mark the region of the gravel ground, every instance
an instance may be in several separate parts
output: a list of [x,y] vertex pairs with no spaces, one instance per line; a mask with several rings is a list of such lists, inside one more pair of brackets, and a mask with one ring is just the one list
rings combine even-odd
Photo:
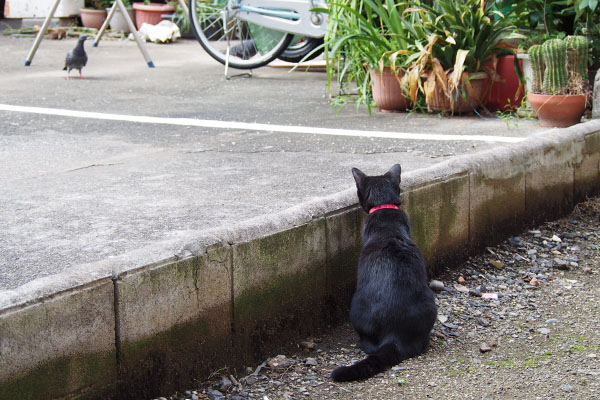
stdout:
[[170,396],[169,400],[186,399],[465,399],[600,399],[600,285],[598,281],[600,270],[600,197],[577,206],[571,215],[558,221],[551,222],[512,238],[438,277],[437,301],[439,310],[429,350],[419,357],[405,361],[392,369],[363,382],[336,384],[328,377],[335,366],[351,363],[365,356],[356,346],[357,337],[349,325],[338,327],[324,337],[308,338],[282,354],[274,354],[259,366],[248,367],[245,375],[234,376],[224,371],[215,372],[213,377],[198,388]]

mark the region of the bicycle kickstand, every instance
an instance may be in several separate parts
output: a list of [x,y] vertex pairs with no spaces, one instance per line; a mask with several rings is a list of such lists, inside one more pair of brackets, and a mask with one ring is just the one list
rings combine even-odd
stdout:
[[225,69],[224,73],[226,81],[227,80],[229,80],[233,78],[246,77],[253,77],[252,70],[248,72],[244,72],[239,74],[231,75],[228,74],[229,64],[230,46],[228,41],[226,51],[225,65]]

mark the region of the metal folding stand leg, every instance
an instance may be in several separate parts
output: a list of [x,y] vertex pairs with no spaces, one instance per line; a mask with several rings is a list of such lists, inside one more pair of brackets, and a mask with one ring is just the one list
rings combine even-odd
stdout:
[[[116,0],[113,4],[108,15],[95,40],[93,46],[96,47],[102,35],[106,29],[110,20],[113,16],[117,6],[118,6],[124,16],[127,23],[136,40],[137,44],[145,59],[149,67],[155,67],[147,52],[142,41],[140,39],[133,23],[127,12],[122,0]],[[55,0],[55,1],[50,11],[38,33],[31,49],[24,63],[25,66],[30,66],[33,58],[38,48],[41,41],[42,40],[61,0]]]
[[137,44],[145,59],[149,67],[153,68],[154,65],[148,54],[144,45],[139,36],[134,24],[129,15],[122,1],[123,0],[116,0],[111,7],[106,19],[103,24],[99,31],[94,40],[93,47],[97,47],[99,42],[115,12],[117,7],[119,8],[126,21],[130,31],[132,32]]
[[[226,53],[225,60],[225,66],[224,75],[226,80],[230,80],[231,78],[244,77],[252,77],[252,71],[242,73],[233,75],[229,75],[229,65],[230,47],[229,32],[226,31],[227,39]],[[227,27],[227,17],[226,13],[223,13],[223,27]]]
[[51,9],[49,14],[42,25],[39,32],[29,53],[25,61],[24,66],[30,66],[33,58],[37,50],[42,39],[46,32],[51,20],[52,19],[61,0],[56,0],[51,8]]
[[178,0],[179,3],[182,8],[183,11],[185,16],[187,16],[189,19],[189,10],[185,1],[186,0]]
[[244,77],[252,77],[252,71],[240,73],[241,74],[230,75],[228,74],[229,68],[229,59],[230,49],[229,42],[227,45],[225,63],[225,69],[224,73],[226,80],[229,80],[233,78]]

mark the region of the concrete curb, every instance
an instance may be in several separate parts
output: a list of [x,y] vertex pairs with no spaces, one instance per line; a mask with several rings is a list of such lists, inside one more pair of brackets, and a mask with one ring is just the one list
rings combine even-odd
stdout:
[[[343,312],[353,291],[355,263],[360,247],[360,227],[363,217],[352,188],[275,214],[258,217],[235,226],[190,233],[186,236],[100,262],[78,266],[69,272],[36,280],[16,289],[0,293],[0,399],[74,397],[81,395],[139,398],[163,394],[183,388],[208,371],[224,366],[241,366],[261,356],[262,351],[293,336],[313,333],[326,324],[347,318]],[[571,210],[573,205],[600,190],[600,121],[596,120],[565,129],[548,131],[522,143],[506,145],[404,174],[402,184],[405,207],[411,220],[413,235],[433,271],[443,269],[470,253],[540,221],[555,218]]]

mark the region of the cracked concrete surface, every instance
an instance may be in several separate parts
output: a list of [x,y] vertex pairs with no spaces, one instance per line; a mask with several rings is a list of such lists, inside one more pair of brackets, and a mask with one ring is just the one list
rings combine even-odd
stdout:
[[[3,124],[0,134],[0,227],[0,290],[12,289],[38,278],[70,270],[77,265],[106,260],[166,242],[180,250],[203,230],[227,226],[261,215],[273,213],[354,187],[350,169],[356,166],[369,173],[385,172],[394,163],[402,163],[403,172],[425,167],[451,157],[497,146],[493,143],[462,141],[446,142],[334,136],[107,121],[0,111]],[[183,41],[170,45],[147,45],[157,68],[148,69],[134,43],[102,41],[98,48],[88,47],[89,62],[84,72],[90,79],[65,81],[62,66],[65,55],[75,41],[43,41],[30,67],[22,66],[33,40],[0,37],[0,47],[4,55],[1,59],[0,104],[44,107],[123,114],[312,126],[316,127],[445,134],[516,136],[533,135],[541,130],[535,121],[520,121],[509,126],[504,120],[473,117],[440,118],[436,115],[357,113],[352,104],[337,112],[326,99],[326,76],[322,73],[260,68],[251,79],[223,80],[223,67],[205,55],[196,41]]]

